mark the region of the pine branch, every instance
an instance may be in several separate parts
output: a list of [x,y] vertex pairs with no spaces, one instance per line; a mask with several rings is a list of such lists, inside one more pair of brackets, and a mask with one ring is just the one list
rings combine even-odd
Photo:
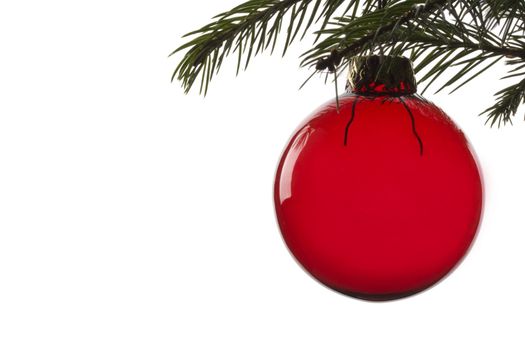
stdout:
[[496,93],[497,101],[494,105],[480,114],[488,114],[487,122],[492,126],[497,123],[499,127],[503,121],[504,124],[508,122],[512,123],[511,117],[516,114],[518,109],[521,104],[525,103],[525,78],[519,82],[508,87]]
[[[248,66],[251,57],[271,47],[271,53],[275,49],[278,36],[282,29],[285,16],[290,12],[286,33],[286,40],[284,46],[284,55],[289,46],[298,36],[299,32],[303,30],[302,39],[305,35],[308,29],[321,18],[325,18],[321,27],[323,29],[334,12],[343,4],[346,0],[325,0],[323,5],[321,0],[250,0],[226,12],[214,17],[215,21],[195,31],[188,33],[183,37],[196,36],[192,40],[176,49],[170,56],[182,50],[189,49],[173,73],[172,80],[176,79],[180,80],[186,93],[190,90],[199,76],[201,77],[200,92],[206,94],[209,83],[214,75],[218,72],[225,57],[232,53],[237,53],[237,73],[241,68],[243,54],[246,58],[244,68]],[[359,5],[360,0],[350,0],[345,13]]]
[[[424,5],[418,6],[414,6],[402,15],[386,24],[379,26],[375,31],[361,37],[357,40],[348,45],[342,49],[333,49],[329,56],[319,58],[316,64],[316,68],[319,70],[327,69],[334,71],[336,66],[341,62],[342,58],[355,55],[361,51],[366,45],[371,43],[378,37],[392,31],[397,27],[408,22],[413,19],[436,8],[445,4],[448,0],[431,0]],[[308,58],[303,61],[303,66],[305,61],[309,62]]]
[[[357,19],[339,18],[339,28],[324,30],[323,34],[329,35],[327,39],[306,53],[301,65],[306,66],[317,64],[321,66],[331,66],[329,61],[334,59],[340,61],[346,57],[363,53],[367,49],[372,50],[375,45],[387,42],[397,43],[402,35],[405,43],[418,43],[430,46],[446,46],[451,50],[458,48],[463,48],[495,53],[503,56],[525,58],[525,51],[523,47],[512,47],[500,44],[500,40],[485,28],[461,22],[465,17],[458,18],[458,21],[450,22],[434,17],[431,22],[426,20],[429,13],[443,11],[443,7],[451,2],[444,0],[429,0],[423,6],[422,1],[417,0],[398,2],[399,4],[386,9],[379,13],[379,11],[369,15],[364,15]],[[425,27],[424,31],[416,31],[408,26],[412,20],[420,27]],[[385,23],[376,19],[394,18]],[[457,26],[461,27],[460,35],[455,35],[457,31]],[[480,32],[484,32],[483,36],[479,36]],[[449,33],[443,36],[442,33]],[[397,35],[397,40],[393,39]],[[327,63],[319,64],[323,61]]]
[[271,47],[271,53],[275,50],[277,38],[283,30],[284,43],[283,54],[296,38],[302,39],[310,28],[318,23],[319,29],[314,33],[316,40],[313,47],[302,55],[302,66],[315,67],[317,71],[327,70],[338,75],[347,65],[352,55],[379,54],[400,55],[408,53],[414,62],[420,83],[427,83],[422,93],[442,79],[444,72],[454,68],[456,73],[442,83],[438,91],[448,88],[453,92],[474,80],[501,60],[505,60],[514,67],[505,78],[522,80],[495,94],[496,103],[484,112],[492,125],[510,122],[520,105],[525,102],[525,1],[518,0],[250,0],[229,11],[216,16],[214,22],[186,35],[194,38],[173,52],[187,50],[171,78],[181,81],[187,93],[199,78],[202,93],[206,94],[209,82],[219,70],[225,57],[237,53],[237,71],[247,67],[252,57]]
[[[189,92],[199,74],[202,76],[200,91],[206,93],[211,75],[214,71],[219,70],[225,56],[229,54],[232,49],[239,52],[238,69],[239,70],[241,56],[248,46],[248,40],[250,40],[250,50],[256,43],[256,39],[259,38],[258,52],[261,48],[261,40],[264,45],[270,43],[272,38],[275,40],[280,29],[282,18],[287,11],[297,3],[304,2],[300,0],[286,0],[281,2],[273,1],[263,1],[251,0],[224,13],[217,15],[215,21],[195,31],[188,33],[184,37],[200,35],[176,49],[170,56],[184,49],[190,48],[173,73],[172,80],[176,78],[182,81],[185,92]],[[266,41],[261,35],[266,33],[268,24],[273,17],[274,23]],[[312,0],[306,0],[307,4]]]
[[[448,87],[454,92],[473,80],[503,59],[516,59],[520,62],[525,62],[525,44],[520,36],[516,36],[516,31],[523,31],[522,27],[496,33],[492,32],[496,24],[488,24],[484,18],[475,18],[473,9],[481,1],[456,1],[451,8],[451,1],[427,1],[424,6],[417,1],[400,1],[380,11],[364,15],[357,19],[339,18],[332,28],[324,30],[325,40],[307,52],[302,62],[302,66],[314,66],[318,69],[327,69],[332,72],[346,66],[350,56],[373,53],[378,50],[382,55],[387,49],[389,55],[399,55],[407,51],[413,50],[412,60],[418,60],[415,72],[428,71],[418,82],[427,82],[424,92],[447,70],[453,67],[459,67],[459,71],[444,83],[436,92]],[[510,99],[501,99],[490,111],[491,125],[510,122],[511,118],[517,111],[513,108],[506,109],[502,108]],[[510,28],[505,20],[514,21],[516,11],[506,11],[499,17],[501,28]],[[451,19],[445,17],[444,10],[449,10]],[[483,13],[487,8],[479,7],[477,13]],[[515,73],[514,76],[519,76],[523,73]]]

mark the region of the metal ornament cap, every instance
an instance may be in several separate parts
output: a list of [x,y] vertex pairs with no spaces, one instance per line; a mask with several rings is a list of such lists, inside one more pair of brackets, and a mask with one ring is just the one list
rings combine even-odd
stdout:
[[351,58],[348,79],[348,90],[354,93],[365,95],[405,95],[417,93],[417,88],[416,81],[411,61],[407,57],[397,56],[369,55],[371,56],[356,56]]

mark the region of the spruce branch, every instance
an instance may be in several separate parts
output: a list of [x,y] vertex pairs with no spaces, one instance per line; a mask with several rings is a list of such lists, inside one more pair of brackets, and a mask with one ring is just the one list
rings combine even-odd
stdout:
[[[311,27],[316,26],[314,46],[302,55],[301,66],[314,68],[314,72],[307,81],[317,72],[326,71],[333,73],[335,78],[345,69],[351,57],[369,54],[402,55],[407,53],[414,62],[419,83],[425,83],[423,92],[440,82],[438,92],[449,88],[451,93],[472,81],[499,62],[504,60],[513,67],[504,78],[520,80],[495,94],[495,104],[484,111],[491,125],[507,124],[525,101],[525,1],[519,0],[249,0],[245,3],[215,17],[213,22],[187,35],[194,38],[173,52],[187,51],[173,73],[172,80],[180,80],[186,93],[200,79],[200,92],[206,94],[209,82],[218,71],[225,57],[235,53],[237,57],[237,71],[247,67],[252,57],[271,47],[272,54],[276,46],[277,37],[282,34],[284,40],[283,55],[296,38],[303,39]],[[454,74],[443,81],[443,73],[452,69]]]

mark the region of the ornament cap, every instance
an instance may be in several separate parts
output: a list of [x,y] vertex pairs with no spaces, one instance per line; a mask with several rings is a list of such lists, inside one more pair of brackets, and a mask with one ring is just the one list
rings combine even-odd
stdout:
[[348,91],[359,94],[368,95],[406,95],[416,93],[417,89],[412,63],[407,57],[397,56],[369,55],[371,56],[356,56],[351,59],[348,80]]

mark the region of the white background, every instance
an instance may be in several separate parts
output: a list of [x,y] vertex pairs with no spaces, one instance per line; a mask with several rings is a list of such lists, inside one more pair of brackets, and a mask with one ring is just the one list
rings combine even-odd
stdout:
[[459,268],[443,282],[422,294],[395,302],[373,303],[355,300],[326,289],[306,275],[289,254],[282,241],[273,215],[272,186],[276,164],[289,135],[307,114],[334,94],[333,87],[316,78],[302,91],[296,90],[310,72],[298,68],[298,54],[310,47],[311,37],[294,46],[287,57],[263,55],[236,79],[230,65],[212,82],[210,94],[204,99],[194,92],[186,96],[169,79],[179,57],[166,58],[182,41],[179,36],[206,23],[214,15],[237,4],[240,0],[215,1],[207,0],[184,1],[141,1],[18,1],[0,5],[0,269],[0,349],[438,349],[525,348],[525,290],[525,167],[523,161],[525,130],[522,111],[513,127],[489,129],[477,114],[491,103],[493,93],[504,84],[496,79],[504,71],[502,65],[455,94],[426,95],[454,118],[471,140],[483,167],[486,193],[485,215],[475,246]]

